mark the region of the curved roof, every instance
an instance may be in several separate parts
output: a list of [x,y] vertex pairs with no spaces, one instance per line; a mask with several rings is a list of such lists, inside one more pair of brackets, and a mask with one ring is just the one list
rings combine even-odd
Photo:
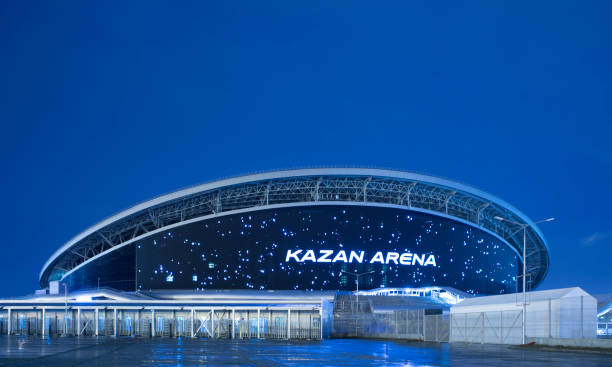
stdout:
[[[475,188],[445,179],[411,172],[365,168],[313,168],[274,171],[235,177],[202,184],[161,196],[134,206],[104,220],[80,233],[57,250],[45,263],[39,276],[41,286],[46,287],[49,281],[59,279],[65,274],[86,261],[102,256],[114,247],[145,236],[152,231],[203,216],[250,208],[254,210],[263,209],[271,205],[294,203],[330,203],[355,202],[399,205],[411,209],[417,209],[435,212],[470,223],[498,235],[521,254],[523,249],[521,225],[494,219],[498,216],[520,224],[533,223],[530,219],[511,205],[496,197]],[[537,227],[533,225],[527,229],[527,272],[534,275],[534,288],[545,278],[549,265],[549,250],[545,238]]]

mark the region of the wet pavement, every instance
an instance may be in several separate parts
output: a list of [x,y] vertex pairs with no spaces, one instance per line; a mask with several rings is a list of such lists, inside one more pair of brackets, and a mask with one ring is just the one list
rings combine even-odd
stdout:
[[236,365],[247,366],[352,366],[506,366],[612,366],[612,354],[589,352],[546,351],[494,345],[448,344],[346,339],[311,342],[291,342],[260,340],[231,340],[142,338],[49,338],[45,339],[32,337],[2,336],[0,340],[0,366],[177,366],[209,365],[228,366]]

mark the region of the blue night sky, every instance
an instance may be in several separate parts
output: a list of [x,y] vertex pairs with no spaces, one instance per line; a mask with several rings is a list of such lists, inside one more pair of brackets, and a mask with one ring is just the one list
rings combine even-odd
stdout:
[[535,220],[555,216],[557,221],[540,226],[551,246],[551,269],[541,289],[580,286],[592,294],[612,292],[610,277],[612,253],[612,106],[612,2],[601,1],[477,2],[305,2],[54,2],[4,1],[0,6],[1,69],[0,98],[1,145],[0,296],[23,295],[38,287],[38,273],[45,260],[68,239],[106,217],[139,202],[167,192],[220,177],[270,169],[328,165],[374,166],[423,172],[464,182],[503,198]]

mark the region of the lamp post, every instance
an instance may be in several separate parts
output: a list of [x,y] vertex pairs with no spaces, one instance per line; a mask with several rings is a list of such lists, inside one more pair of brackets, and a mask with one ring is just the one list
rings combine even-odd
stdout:
[[356,288],[357,288],[356,292],[357,308],[359,312],[359,292],[359,278],[360,276],[370,274],[375,272],[373,271],[372,271],[361,273],[352,273],[342,270],[340,271],[348,275],[351,275],[356,277]]
[[[523,257],[522,286],[523,299],[522,308],[522,344],[526,344],[526,306],[527,302],[526,295],[526,271],[527,267],[526,248],[526,229],[536,224],[553,221],[556,218],[550,218],[530,223],[521,223],[515,222],[505,218],[499,216],[495,216],[494,219],[501,221],[505,221],[520,226],[523,232]],[[512,235],[516,233],[515,231]]]

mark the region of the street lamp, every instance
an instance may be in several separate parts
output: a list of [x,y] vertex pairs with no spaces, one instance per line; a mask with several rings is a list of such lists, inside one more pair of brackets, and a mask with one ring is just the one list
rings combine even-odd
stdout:
[[360,276],[370,274],[375,272],[373,271],[372,271],[361,273],[352,273],[342,270],[341,269],[341,273],[346,273],[344,274],[355,276],[356,278],[356,289],[357,287],[356,294],[357,308],[359,312],[359,298],[358,300],[359,292],[359,278]]
[[515,222],[505,218],[499,216],[495,216],[494,219],[501,221],[505,221],[520,226],[523,231],[523,261],[522,289],[523,293],[522,316],[522,344],[526,344],[526,269],[527,265],[526,250],[526,229],[529,227],[540,223],[553,221],[556,218],[550,218],[530,223],[521,223]]

